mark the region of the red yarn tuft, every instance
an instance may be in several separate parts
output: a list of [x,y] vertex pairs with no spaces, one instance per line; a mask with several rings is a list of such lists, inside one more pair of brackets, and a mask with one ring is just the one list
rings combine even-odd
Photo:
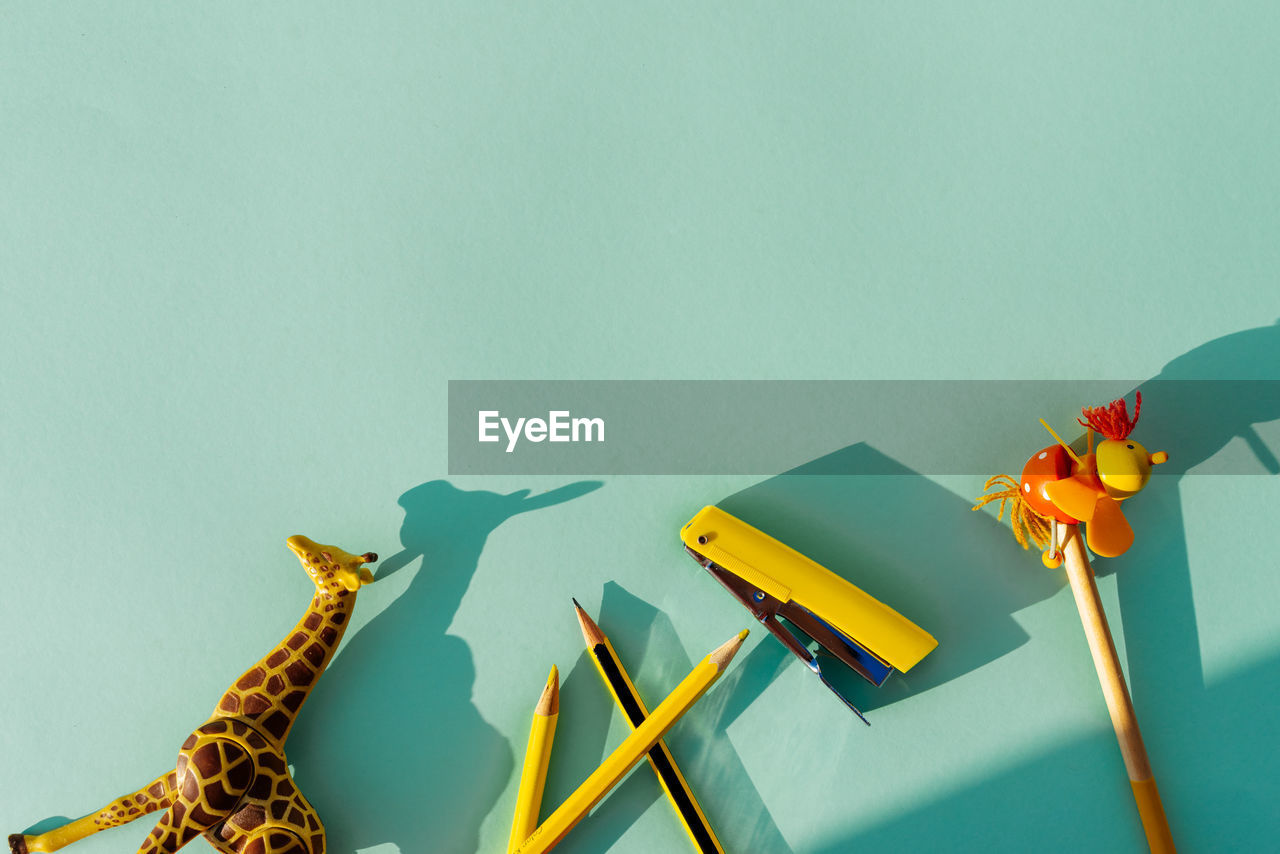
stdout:
[[1128,415],[1126,404],[1123,398],[1115,400],[1106,407],[1082,407],[1083,419],[1078,419],[1078,423],[1092,429],[1108,439],[1123,440],[1129,436],[1138,422],[1141,406],[1141,391],[1136,393],[1134,413],[1131,421]]

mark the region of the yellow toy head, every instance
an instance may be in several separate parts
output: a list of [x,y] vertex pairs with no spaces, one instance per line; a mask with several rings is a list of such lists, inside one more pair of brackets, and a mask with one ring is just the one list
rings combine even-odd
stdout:
[[1149,479],[1152,465],[1165,462],[1169,456],[1162,451],[1151,454],[1139,443],[1127,439],[1119,440],[1106,439],[1099,444],[1096,450],[1097,474],[1107,494],[1116,499],[1126,498],[1140,491]]
[[365,584],[372,583],[374,578],[371,572],[363,565],[378,560],[376,553],[369,552],[359,555],[353,555],[337,547],[318,544],[303,535],[293,535],[285,543],[296,555],[319,590],[338,589],[353,592]]
[[1141,393],[1137,392],[1133,418],[1129,418],[1124,400],[1119,398],[1106,407],[1085,408],[1080,423],[1105,437],[1096,448],[1097,475],[1108,495],[1118,500],[1129,497],[1143,489],[1149,479],[1152,465],[1165,462],[1169,456],[1162,451],[1151,454],[1140,444],[1128,438],[1139,418],[1141,406]]

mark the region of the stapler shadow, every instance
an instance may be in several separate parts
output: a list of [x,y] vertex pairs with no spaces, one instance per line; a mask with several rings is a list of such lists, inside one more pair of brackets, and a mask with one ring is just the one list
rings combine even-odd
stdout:
[[[1050,572],[1019,572],[1012,562],[989,560],[992,552],[1009,548],[1007,532],[992,519],[975,520],[971,503],[864,443],[859,442],[726,497],[718,506],[844,578],[937,639],[938,648],[916,666],[885,681],[879,689],[851,668],[823,668],[834,688],[865,713],[949,682],[1014,650],[1030,638],[1011,615],[1057,592],[1063,583]],[[743,667],[757,673],[776,670],[787,653],[782,644],[759,644]]]

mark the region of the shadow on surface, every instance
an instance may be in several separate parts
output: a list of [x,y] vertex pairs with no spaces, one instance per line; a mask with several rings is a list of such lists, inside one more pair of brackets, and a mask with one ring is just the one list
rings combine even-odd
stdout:
[[1204,687],[1184,522],[1181,485],[1190,472],[1239,437],[1256,459],[1259,474],[1280,472],[1274,453],[1259,436],[1254,425],[1280,419],[1280,397],[1231,395],[1232,386],[1218,382],[1190,383],[1185,380],[1268,380],[1280,377],[1280,324],[1246,330],[1214,339],[1169,362],[1155,378],[1141,386],[1144,393],[1144,420],[1137,429],[1149,428],[1149,448],[1169,446],[1170,461],[1156,468],[1147,488],[1124,507],[1135,533],[1135,544],[1127,554],[1098,568],[1100,573],[1117,569],[1117,589],[1122,612],[1131,690],[1138,705],[1176,703],[1185,692]]
[[475,852],[480,824],[504,788],[515,764],[508,741],[482,718],[471,701],[475,670],[468,644],[446,632],[474,574],[487,537],[511,516],[572,500],[601,486],[598,482],[579,482],[535,496],[525,489],[511,494],[461,490],[444,481],[432,481],[411,489],[398,499],[406,515],[400,533],[403,550],[380,564],[379,580],[423,556],[423,564],[404,593],[347,641],[290,738],[290,755],[297,763],[295,779],[325,821],[330,854],[347,854],[383,843],[394,843],[403,852]]
[[[859,708],[868,711],[935,687],[984,665],[1025,643],[1029,637],[1010,615],[1056,592],[1065,582],[1037,565],[1027,566],[1021,549],[992,517],[971,513],[971,503],[860,442],[737,493],[719,502],[721,507],[830,569],[930,632],[940,645],[907,674],[894,673],[879,690],[835,665],[823,668]],[[775,641],[756,648],[745,665],[755,678],[771,679],[794,658]],[[737,706],[729,711],[734,718],[743,710]]]
[[[1130,852],[1147,850],[1145,840],[1112,732],[1108,728],[1002,771],[989,778],[885,822],[818,847],[817,854],[844,854],[851,851],[906,851],[997,852],[1052,851]],[[1276,686],[1280,684],[1280,657],[1273,657],[1258,665],[1239,671],[1221,683],[1185,698],[1175,714],[1162,715],[1160,759],[1156,771],[1174,837],[1181,851],[1256,851],[1259,840],[1280,838],[1280,815],[1274,807],[1280,797],[1280,779],[1269,766],[1280,751],[1280,729],[1260,724],[1258,709],[1273,709]],[[1185,789],[1187,795],[1171,797],[1176,789]]]
[[[1202,669],[1180,488],[1184,476],[1239,438],[1252,454],[1261,473],[1280,473],[1280,462],[1253,426],[1280,419],[1280,398],[1236,394],[1232,384],[1184,382],[1199,379],[1275,379],[1280,370],[1280,324],[1217,338],[1172,361],[1143,387],[1145,413],[1136,438],[1172,454],[1140,497],[1124,506],[1137,535],[1134,547],[1120,559],[1094,562],[1100,574],[1116,572],[1131,688],[1176,837],[1190,850],[1239,850],[1276,835],[1249,826],[1248,815],[1269,821],[1280,787],[1266,762],[1280,751],[1280,736],[1274,727],[1259,727],[1258,712],[1274,708],[1280,661],[1274,658],[1207,689]],[[880,692],[848,673],[840,685],[866,710],[947,682],[1009,652],[1027,639],[1010,615],[1053,594],[1065,584],[1061,573],[1043,570],[988,513],[978,526],[967,502],[865,444],[860,443],[758,484],[721,501],[720,506],[823,564],[907,616],[939,638],[940,647],[908,674],[894,674]],[[1110,851],[1140,850],[1145,844],[1112,732],[1107,730],[1039,757],[918,810],[820,849],[825,854],[855,850],[1013,851],[1085,847],[1099,851],[1098,827],[1127,828]],[[775,641],[757,646],[740,670],[763,686],[793,661]],[[1117,811],[1114,820],[1081,821],[1081,810],[1104,801]],[[752,697],[734,697],[725,717],[736,718]]]
[[[1183,478],[1238,437],[1253,455],[1260,474],[1280,472],[1275,455],[1253,426],[1280,419],[1280,401],[1273,396],[1234,396],[1231,384],[1184,382],[1188,380],[1275,379],[1280,372],[1280,324],[1217,338],[1169,362],[1157,377],[1143,384],[1145,412],[1134,436],[1152,449],[1169,449],[1171,460],[1157,469],[1147,488],[1124,508],[1136,534],[1135,545],[1121,558],[1093,562],[1100,576],[1115,572],[1131,691],[1176,840],[1184,850],[1252,850],[1259,840],[1280,837],[1280,820],[1272,806],[1280,796],[1280,783],[1269,763],[1280,751],[1280,731],[1259,722],[1273,708],[1280,679],[1280,658],[1273,657],[1209,687],[1205,684],[1192,588],[1181,493]],[[1027,851],[1031,850],[1143,851],[1145,843],[1112,731],[1108,729],[1014,767],[938,801],[818,849],[823,854],[857,850]],[[1034,560],[1014,549],[990,549],[963,537],[955,541],[957,551],[991,565],[985,569],[964,556],[956,570],[962,578],[977,569],[982,588],[990,586],[984,575],[1006,565],[1019,571],[1008,583],[1023,591],[1005,603],[1016,610],[1061,586],[1060,573],[1039,572]],[[779,490],[773,479],[771,491],[803,496],[828,495],[857,511],[866,510],[865,486],[801,487]],[[890,518],[852,515],[850,540],[877,543]],[[976,644],[968,659],[948,668],[945,678],[965,672],[989,653],[999,654],[998,634]],[[931,631],[924,612],[886,597],[889,603]],[[879,587],[864,579],[860,565],[847,576],[876,596]],[[796,537],[805,533],[804,512],[816,505],[797,502]],[[938,598],[950,610],[961,612],[974,601]],[[919,518],[942,519],[946,500]],[[1103,808],[1112,813],[1082,821],[1082,814]],[[943,654],[949,639],[938,629],[940,647],[933,655]],[[761,505],[761,522],[775,524]],[[983,617],[1000,619],[1001,607]],[[1099,827],[1114,835],[1099,840]],[[1080,701],[1102,703],[1100,695]],[[1006,527],[999,534],[1012,544]],[[1082,637],[1078,654],[1087,655]]]
[[50,816],[18,832],[27,835],[39,835],[63,826],[74,820],[65,816]]
[[[666,742],[725,850],[791,854],[787,845],[725,732],[729,722],[725,711],[739,694],[754,698],[764,686],[745,679],[743,671],[735,665],[668,734]],[[612,581],[604,585],[598,623],[610,640],[647,706],[652,710],[694,667],[667,615]],[[589,775],[616,744],[608,741],[609,724],[622,719],[585,650],[566,680],[562,693],[561,722],[572,722],[572,742],[557,740],[543,803],[559,803]],[[557,846],[557,851],[582,853],[608,851],[657,799],[676,829],[680,820],[668,803],[647,761],[638,766],[612,793]]]

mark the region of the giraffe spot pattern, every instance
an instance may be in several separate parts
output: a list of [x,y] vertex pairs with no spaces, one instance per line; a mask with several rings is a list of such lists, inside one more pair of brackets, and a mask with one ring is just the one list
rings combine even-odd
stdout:
[[246,698],[243,704],[243,709],[246,714],[256,716],[261,714],[271,707],[271,702],[261,695],[255,694]]
[[282,758],[272,753],[268,753],[259,757],[259,765],[276,776],[287,774],[287,768],[285,763]]
[[[125,820],[140,813],[167,807],[141,854],[157,854],[162,849],[174,851],[202,832],[225,854],[325,854],[324,825],[291,781],[281,747],[296,714],[338,643],[356,594],[341,581],[350,578],[352,570],[325,554],[325,562],[310,554],[304,562],[317,587],[311,606],[293,633],[248,671],[221,697],[213,718],[184,742],[176,769],[166,779],[131,797],[110,813],[111,820]],[[229,738],[215,738],[210,745],[207,737],[231,734]]]
[[[190,762],[196,769],[201,777],[211,777],[216,775],[225,762],[223,745],[215,741],[204,745],[191,754]],[[193,778],[188,775],[188,783]]]
[[251,799],[261,801],[270,797],[272,788],[272,778],[264,774],[259,774],[254,780],[246,794]]
[[314,672],[308,667],[306,663],[300,660],[296,660],[288,665],[285,669],[284,674],[293,685],[303,687],[308,686],[314,680],[315,676]]
[[203,792],[205,801],[216,811],[221,812],[228,811],[235,806],[239,798],[239,793],[228,790],[221,781],[215,780],[204,787]]
[[262,825],[266,819],[265,811],[261,805],[253,804],[242,809],[235,814],[230,821],[238,828],[245,831],[251,831]]
[[262,724],[267,731],[278,738],[282,737],[288,729],[291,723],[290,717],[281,711],[277,710],[264,720]]
[[217,823],[221,816],[216,813],[212,813],[206,810],[202,803],[196,802],[190,808],[187,818],[187,823],[195,825],[197,828],[202,829],[208,828]]
[[254,667],[242,676],[235,686],[243,690],[248,690],[260,686],[264,680],[266,675],[265,671],[260,667]]
[[303,657],[315,668],[320,668],[323,664],[326,653],[325,647],[319,643],[312,643],[302,653]]

